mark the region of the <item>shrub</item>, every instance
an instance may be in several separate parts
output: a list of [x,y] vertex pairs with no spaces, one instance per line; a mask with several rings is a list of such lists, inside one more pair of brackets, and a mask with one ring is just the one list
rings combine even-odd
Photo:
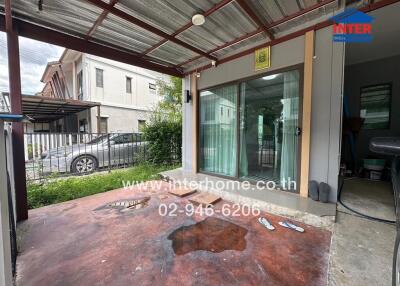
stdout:
[[182,155],[181,153],[182,139],[182,126],[181,121],[173,121],[160,119],[158,120],[152,120],[149,124],[145,126],[144,130],[144,138],[147,143],[146,148],[146,161],[157,164],[165,164],[180,163]]

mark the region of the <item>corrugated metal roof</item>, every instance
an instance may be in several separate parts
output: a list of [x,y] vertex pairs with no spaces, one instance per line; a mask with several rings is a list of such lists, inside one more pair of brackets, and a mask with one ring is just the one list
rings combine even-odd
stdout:
[[239,52],[266,42],[269,40],[266,34],[264,33],[260,33],[248,39],[244,40],[239,43],[230,46],[224,49],[218,51],[212,54],[220,58],[230,55],[234,52]]
[[187,60],[196,56],[197,56],[197,54],[191,51],[172,42],[168,42],[163,45],[149,54],[148,55],[155,58],[160,59],[173,64],[176,65]]
[[[241,11],[239,6],[234,2],[231,4],[226,6],[220,10],[207,17],[206,22],[201,26],[193,26],[187,30],[178,35],[177,38],[187,42],[205,51],[209,51],[244,34],[251,32],[258,27]],[[231,20],[235,18],[235,22]]]
[[133,1],[129,0],[120,0],[116,5],[116,7],[150,24],[167,33],[171,34],[180,28],[188,22],[191,21],[191,18],[195,13],[202,12],[212,7],[216,1],[189,0],[137,0]]
[[139,52],[142,52],[158,42],[162,40],[162,38],[156,35],[152,34],[145,30],[131,23],[112,14],[108,14],[100,26],[97,28],[91,38],[102,40],[104,42],[111,42],[124,48],[132,50]]
[[19,16],[44,26],[55,28],[60,28],[71,31],[74,34],[86,34],[90,28],[102,12],[102,10],[84,1],[76,0],[61,0],[43,1],[42,11],[39,10],[37,0],[13,0],[12,5],[13,11],[19,15]]
[[[113,7],[152,26],[169,35],[173,35],[178,31],[176,38],[193,47],[186,47],[170,41],[165,41],[160,33],[151,32],[132,23],[114,11],[110,11],[91,36],[91,40],[112,47],[118,47],[136,54],[144,54],[148,51],[145,58],[161,60],[175,65],[179,65],[191,59],[199,57],[197,49],[206,52],[215,51],[212,55],[220,59],[227,56],[252,47],[269,40],[265,32],[258,33],[244,40],[221,49],[218,48],[261,29],[235,0],[119,0]],[[85,39],[87,34],[104,10],[93,4],[93,0],[59,0],[43,1],[43,9],[39,11],[38,0],[13,0],[13,12],[16,17],[25,20],[63,32],[70,33]],[[285,17],[317,4],[319,0],[246,0],[253,12],[267,27]],[[327,18],[337,7],[338,0],[332,3],[274,27],[270,30],[278,37],[286,33],[300,28],[304,23],[318,19]],[[190,26],[191,18],[195,13],[205,13],[209,14],[204,25],[200,26]],[[204,63],[209,63],[210,59],[203,57],[181,66],[185,69],[190,69]],[[4,0],[0,0],[0,8],[4,8]],[[222,5],[221,9],[212,9],[216,5]],[[101,0],[105,3],[111,3],[111,0]]]

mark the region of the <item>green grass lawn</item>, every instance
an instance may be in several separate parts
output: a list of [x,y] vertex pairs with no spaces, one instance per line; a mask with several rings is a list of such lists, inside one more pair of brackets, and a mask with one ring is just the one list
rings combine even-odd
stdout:
[[73,177],[64,179],[52,180],[43,183],[32,183],[28,184],[28,205],[30,209],[36,208],[75,199],[120,188],[124,187],[122,181],[144,181],[157,179],[159,178],[158,173],[162,171],[179,167],[180,166],[155,165],[145,164],[121,170],[115,170],[110,173],[100,174],[94,174],[89,176],[79,177]]

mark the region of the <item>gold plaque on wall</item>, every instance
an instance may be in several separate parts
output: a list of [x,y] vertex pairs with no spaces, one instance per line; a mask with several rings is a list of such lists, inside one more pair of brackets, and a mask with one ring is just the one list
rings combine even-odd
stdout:
[[270,57],[270,46],[264,48],[258,49],[255,52],[255,69],[256,71],[264,69],[269,68],[271,64]]

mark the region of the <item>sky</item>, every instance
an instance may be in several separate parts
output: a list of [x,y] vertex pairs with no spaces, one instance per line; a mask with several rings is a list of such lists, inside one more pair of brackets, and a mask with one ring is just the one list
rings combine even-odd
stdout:
[[[20,55],[22,94],[34,95],[36,93],[41,91],[43,87],[43,83],[39,82],[46,66],[47,62],[58,60],[63,52],[64,48],[41,42],[21,37],[19,39]],[[0,92],[9,91],[8,82],[7,48],[6,39],[6,34],[0,31]]]

